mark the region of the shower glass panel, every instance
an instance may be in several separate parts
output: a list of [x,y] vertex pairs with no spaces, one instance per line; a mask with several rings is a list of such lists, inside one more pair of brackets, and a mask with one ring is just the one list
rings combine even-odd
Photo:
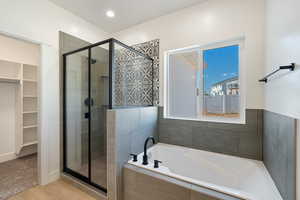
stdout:
[[67,155],[66,164],[70,170],[78,172],[81,176],[88,176],[87,160],[88,156],[88,151],[85,150],[88,145],[88,119],[84,116],[88,111],[85,101],[88,97],[88,51],[86,50],[71,55],[67,57],[66,62],[67,66],[66,71],[65,81],[66,93],[66,113],[66,123],[68,126],[65,133],[67,138],[66,143],[66,151]]
[[101,190],[107,193],[107,145],[106,118],[107,110],[123,107],[144,107],[153,105],[153,59],[126,45],[114,39],[110,39],[63,54],[64,65],[63,98],[63,134],[63,153],[64,151],[63,168],[64,172]]
[[107,188],[107,169],[106,146],[106,112],[108,108],[109,100],[109,50],[108,52],[109,46],[108,43],[100,46],[94,47],[91,50],[91,75],[90,79],[91,87],[91,98],[92,102],[91,107],[91,133],[91,141],[90,145],[91,151],[91,181],[104,188]]

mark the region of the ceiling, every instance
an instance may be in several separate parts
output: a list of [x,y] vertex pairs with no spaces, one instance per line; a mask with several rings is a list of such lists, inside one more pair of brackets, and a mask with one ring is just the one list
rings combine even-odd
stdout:
[[[57,5],[65,9],[98,26],[103,30],[110,33],[119,31],[151,19],[173,12],[177,10],[197,4],[205,0],[49,0]],[[106,10],[113,10],[115,13],[115,18],[110,18],[106,17]]]

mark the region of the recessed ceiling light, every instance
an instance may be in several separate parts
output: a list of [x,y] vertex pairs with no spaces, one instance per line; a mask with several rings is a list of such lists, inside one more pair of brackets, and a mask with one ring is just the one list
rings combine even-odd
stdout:
[[110,18],[116,17],[115,16],[115,15],[114,11],[110,10],[109,10],[106,12],[106,16]]

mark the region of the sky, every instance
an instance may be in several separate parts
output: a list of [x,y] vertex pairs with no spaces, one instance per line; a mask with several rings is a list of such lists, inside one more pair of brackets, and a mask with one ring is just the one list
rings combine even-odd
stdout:
[[207,50],[203,51],[203,56],[204,62],[207,66],[204,70],[204,87],[205,91],[209,91],[211,86],[216,83],[236,76],[240,73],[238,72],[239,64],[239,46],[237,45],[233,45],[235,46],[230,46],[219,48]]

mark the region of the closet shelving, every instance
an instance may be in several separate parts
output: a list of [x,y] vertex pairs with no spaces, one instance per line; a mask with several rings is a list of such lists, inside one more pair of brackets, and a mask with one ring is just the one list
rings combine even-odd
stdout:
[[20,81],[20,76],[21,64],[18,63],[1,60],[0,61],[0,82],[15,83],[19,83]]
[[23,71],[22,72],[22,96],[23,100],[22,113],[23,122],[22,133],[23,137],[22,140],[22,144],[20,148],[29,146],[34,145],[38,143],[37,137],[38,123],[38,105],[37,107],[38,89],[37,91],[38,85],[37,78],[38,68],[37,66],[24,64],[22,66]]
[[16,78],[2,77],[1,75],[0,80],[0,82],[17,83],[21,81],[20,80]]
[[1,60],[0,61],[0,83],[2,82],[16,84],[16,138],[16,154],[19,154],[23,147],[27,147],[29,146],[36,145],[38,142],[37,131],[38,133],[38,117],[39,113],[38,108],[38,66]]

